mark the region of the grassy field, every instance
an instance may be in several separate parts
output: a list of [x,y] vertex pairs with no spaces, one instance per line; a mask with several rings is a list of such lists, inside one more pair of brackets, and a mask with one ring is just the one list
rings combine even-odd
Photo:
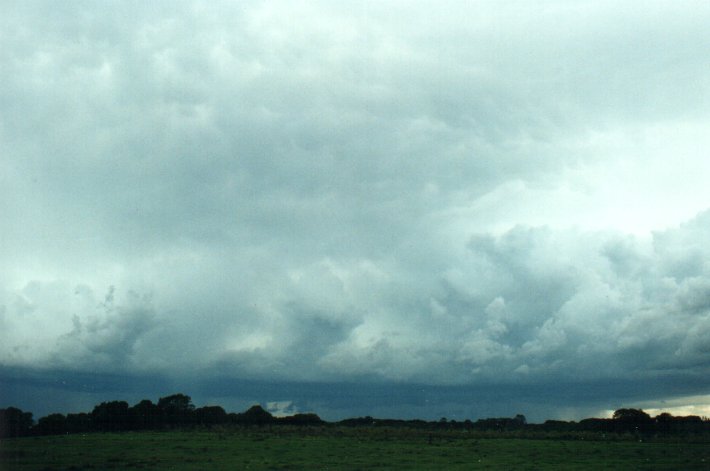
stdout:
[[0,470],[83,470],[130,469],[169,470],[233,470],[237,469],[270,470],[306,469],[310,470],[433,469],[570,470],[710,470],[710,447],[707,443],[565,440],[541,440],[502,438],[480,438],[462,432],[438,433],[392,429],[344,429],[340,428],[302,429],[276,428],[272,429],[241,429],[214,431],[137,432],[34,437],[3,440],[0,444]]

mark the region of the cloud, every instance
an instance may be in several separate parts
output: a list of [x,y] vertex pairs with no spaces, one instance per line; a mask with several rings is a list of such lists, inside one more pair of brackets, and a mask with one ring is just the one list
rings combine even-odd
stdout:
[[384,382],[436,385],[524,384],[702,376],[707,364],[708,276],[706,264],[708,231],[707,90],[705,27],[710,11],[703,3],[679,9],[669,4],[542,4],[446,2],[438,7],[372,3],[277,3],[246,5],[178,3],[49,6],[39,3],[1,6],[0,177],[0,261],[0,365],[33,368],[158,373],[187,381],[212,375],[268,381]]
[[441,271],[411,287],[407,280],[418,278],[415,268],[399,263],[381,268],[375,260],[349,263],[326,260],[290,271],[279,278],[244,288],[230,297],[227,287],[207,283],[190,287],[180,282],[187,297],[162,300],[159,310],[151,297],[109,289],[102,302],[89,287],[34,282],[15,293],[6,293],[3,310],[5,361],[11,364],[43,363],[47,366],[72,366],[79,369],[166,368],[174,372],[199,366],[213,368],[222,374],[269,379],[333,380],[364,377],[432,384],[458,384],[524,381],[651,378],[664,373],[702,375],[707,366],[707,330],[710,287],[706,267],[690,261],[705,259],[707,248],[687,241],[708,238],[708,212],[687,223],[647,239],[611,232],[601,233],[518,227],[499,236],[475,235],[461,255],[449,256]]
[[275,401],[266,403],[266,410],[274,416],[279,417],[291,416],[297,414],[298,411],[292,401]]
[[47,283],[33,281],[19,291],[5,293],[2,318],[5,329],[3,335],[3,356],[5,365],[68,369],[84,371],[96,369],[106,371],[116,370],[141,369],[140,361],[136,361],[145,334],[155,328],[154,315],[149,296],[141,296],[132,292],[126,293],[122,304],[116,306],[114,288],[110,287],[102,302],[98,300],[91,288],[85,285],[70,286],[60,282]]
[[[666,412],[676,416],[683,416],[694,415],[702,417],[707,417],[710,412],[710,398],[707,396],[693,396],[689,397],[681,397],[666,401],[659,401],[642,403],[637,406],[652,416]],[[611,417],[613,410],[606,415]]]

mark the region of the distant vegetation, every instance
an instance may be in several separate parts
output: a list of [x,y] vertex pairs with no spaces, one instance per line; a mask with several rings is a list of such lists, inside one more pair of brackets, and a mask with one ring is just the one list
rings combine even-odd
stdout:
[[89,413],[63,414],[55,413],[41,418],[35,423],[32,413],[12,407],[0,410],[0,438],[97,432],[114,432],[238,426],[322,426],[400,428],[428,430],[454,430],[488,432],[496,434],[514,434],[518,436],[559,436],[593,433],[597,435],[615,434],[620,436],[645,437],[672,435],[699,435],[710,434],[710,420],[696,416],[676,417],[664,412],[654,418],[639,409],[618,409],[610,419],[590,418],[575,422],[549,420],[542,424],[528,424],[523,414],[510,418],[492,418],[460,421],[441,419],[437,421],[382,419],[370,417],[353,418],[332,423],[321,420],[319,416],[313,413],[292,415],[287,417],[275,417],[260,406],[256,405],[241,413],[228,413],[220,406],[195,407],[190,397],[184,394],[175,394],[158,399],[157,405],[146,399],[132,406],[124,401],[101,402]]

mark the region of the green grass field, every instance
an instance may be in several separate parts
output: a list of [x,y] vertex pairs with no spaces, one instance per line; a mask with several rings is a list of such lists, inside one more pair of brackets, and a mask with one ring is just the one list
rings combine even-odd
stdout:
[[710,445],[703,443],[490,438],[480,438],[464,432],[430,432],[394,429],[338,428],[291,429],[285,427],[269,429],[239,429],[216,431],[137,432],[34,437],[3,440],[0,444],[0,470],[83,470],[128,469],[163,470],[224,470],[247,469],[257,470],[288,469],[328,470],[411,469],[432,470],[483,469],[519,470],[710,470]]

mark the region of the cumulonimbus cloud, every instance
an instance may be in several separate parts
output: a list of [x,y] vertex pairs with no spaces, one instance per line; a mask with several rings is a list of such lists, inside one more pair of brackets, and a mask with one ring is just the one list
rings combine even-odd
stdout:
[[0,5],[0,149],[0,366],[97,372],[159,372],[186,378],[195,375],[294,381],[390,381],[433,384],[528,383],[701,375],[708,364],[708,217],[707,102],[708,78],[704,48],[709,8],[680,9],[670,4],[639,5],[479,4],[447,2],[439,8],[357,3],[358,9],[318,3],[129,5],[49,7]]

